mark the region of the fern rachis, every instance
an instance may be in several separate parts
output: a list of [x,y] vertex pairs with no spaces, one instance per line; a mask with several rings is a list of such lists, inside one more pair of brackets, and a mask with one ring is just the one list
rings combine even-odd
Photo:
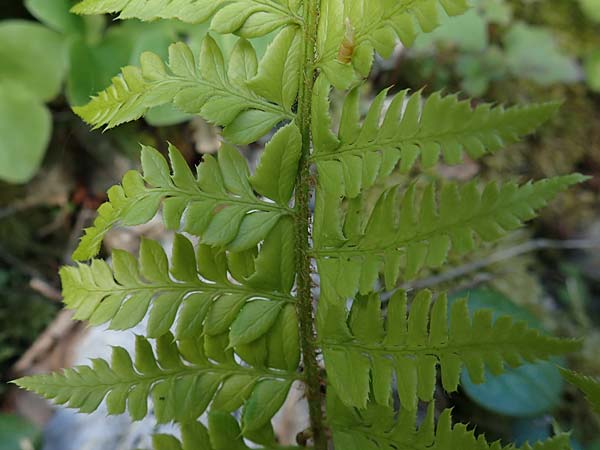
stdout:
[[[246,450],[246,439],[267,449],[279,449],[270,421],[281,407],[293,382],[303,384],[310,415],[310,436],[315,450],[326,450],[332,442],[336,450],[415,449],[502,449],[461,425],[453,425],[449,411],[443,412],[435,425],[433,399],[439,370],[443,390],[456,391],[463,367],[475,382],[483,382],[485,368],[498,375],[510,367],[576,350],[579,341],[548,337],[504,316],[494,321],[489,310],[469,316],[464,300],[449,305],[444,293],[408,295],[396,288],[423,270],[442,266],[450,252],[467,253],[518,228],[558,193],[585,178],[575,174],[524,184],[440,184],[415,175],[407,185],[393,184],[373,197],[373,190],[397,170],[406,175],[435,166],[443,155],[447,164],[461,163],[463,153],[478,159],[531,132],[556,112],[556,103],[504,109],[483,104],[475,108],[455,96],[402,92],[389,98],[387,89],[379,94],[363,119],[359,111],[360,84],[370,71],[374,51],[388,55],[398,39],[409,45],[418,33],[434,29],[442,7],[451,16],[467,10],[464,0],[84,0],[73,9],[78,13],[117,13],[122,18],[177,19],[194,23],[211,22],[212,33],[205,38],[198,56],[184,43],[171,45],[167,64],[151,52],[142,55],[141,68],[127,66],[108,88],[76,111],[94,127],[112,127],[143,116],[150,107],[169,103],[222,127],[225,142],[216,158],[207,156],[193,172],[174,146],[168,148],[168,159],[155,149],[142,147],[142,170],[127,173],[120,185],[112,188],[92,227],[87,229],[73,258],[81,263],[61,270],[65,305],[80,319],[125,331],[147,320],[146,337],[137,337],[134,357],[116,347],[110,363],[100,360],[56,374],[22,378],[16,384],[83,412],[93,412],[104,400],[111,415],[128,411],[135,420],[147,415],[147,396],[152,398],[158,422],[179,422],[182,436],[155,435],[155,450]],[[115,249],[111,265],[97,258],[105,233],[117,225],[132,226],[149,222],[160,210],[167,229],[177,232],[170,258],[156,241],[142,240],[139,257]],[[253,175],[234,145],[255,142],[275,128]],[[331,88],[346,90],[339,128],[335,131],[329,108]],[[260,62],[250,39],[273,32],[274,39]],[[566,434],[532,447],[541,450],[569,449]],[[238,43],[227,53],[218,44],[218,34],[237,33]],[[426,420],[416,427],[417,401],[429,402]],[[569,375],[595,399],[595,382]],[[314,262],[321,282],[318,302],[312,297]],[[402,403],[398,411],[392,407],[396,395]],[[385,292],[395,292],[388,301],[380,300]],[[231,413],[242,409],[240,422]],[[198,420],[207,411],[207,426]],[[315,193],[314,215],[309,201]]]

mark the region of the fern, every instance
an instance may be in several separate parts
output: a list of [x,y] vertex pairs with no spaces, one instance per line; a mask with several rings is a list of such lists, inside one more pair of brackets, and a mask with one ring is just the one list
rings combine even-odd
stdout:
[[404,409],[416,410],[417,400],[432,402],[437,378],[436,367],[440,366],[442,386],[451,393],[457,389],[461,372],[464,365],[474,383],[484,383],[484,367],[495,375],[503,374],[505,364],[515,368],[525,361],[529,362],[579,349],[579,342],[562,340],[541,335],[537,330],[529,329],[524,322],[513,323],[510,317],[503,317],[495,322],[492,321],[492,311],[480,310],[470,320],[466,300],[453,303],[448,319],[448,303],[444,294],[431,305],[432,293],[425,291],[416,295],[407,314],[407,295],[403,292],[394,293],[387,307],[387,316],[384,324],[380,310],[382,303],[376,294],[357,298],[353,304],[347,324],[339,318],[344,312],[334,306],[329,307],[321,329],[325,363],[330,371],[330,382],[337,392],[344,393],[342,401],[349,406],[365,408],[370,394],[370,379],[374,380],[372,396],[377,403],[386,406],[391,402],[391,383],[396,371],[397,390]]
[[[251,179],[246,162],[236,149],[223,145],[218,162],[210,155],[199,166],[195,178],[177,149],[170,145],[169,154],[172,172],[163,156],[154,149],[146,146],[142,150],[142,174],[135,171],[128,172],[124,177],[122,185],[113,187],[108,193],[109,201],[100,207],[93,227],[88,228],[73,256],[75,260],[85,260],[97,256],[105,234],[117,224],[132,226],[146,223],[155,216],[163,199],[163,219],[167,229],[178,230],[184,217],[183,230],[192,234],[203,237],[203,242],[212,245],[226,246],[235,251],[247,250],[263,240],[279,220],[292,212],[287,206],[292,194],[293,180],[283,179],[275,183],[268,179],[268,174],[261,175],[262,169]],[[274,159],[286,149],[285,159],[278,164],[280,170],[291,172],[298,166],[300,143],[293,126],[281,130],[270,144]],[[261,201],[254,193],[252,184],[257,191],[262,192],[276,200],[278,204]],[[263,165],[272,164],[270,157],[263,160]]]
[[182,425],[182,437],[180,441],[173,436],[164,434],[154,436],[154,450],[250,450],[250,448],[260,448],[264,450],[288,450],[297,449],[301,447],[283,447],[276,444],[272,428],[266,427],[249,440],[262,445],[261,447],[250,447],[244,442],[239,425],[232,416],[221,411],[214,411],[208,414],[208,428],[197,422]]
[[[61,271],[65,307],[75,310],[75,319],[88,320],[93,326],[109,322],[112,329],[123,330],[132,328],[142,321],[151,305],[147,330],[149,337],[159,337],[169,331],[174,323],[180,308],[176,334],[177,338],[189,338],[199,334],[217,335],[226,332],[232,327],[231,344],[252,342],[265,334],[276,321],[280,313],[289,306],[293,309],[294,300],[290,293],[293,281],[293,251],[281,245],[290,237],[290,222],[282,222],[265,243],[265,248],[255,262],[253,252],[226,255],[209,246],[201,244],[197,247],[197,259],[191,242],[180,234],[175,237],[171,268],[168,267],[167,258],[159,243],[148,240],[142,240],[139,264],[130,253],[116,250],[113,254],[113,270],[103,260],[93,260],[90,266],[65,267]],[[254,322],[253,328],[249,330],[243,322]],[[298,326],[293,322],[285,326],[293,329]],[[228,278],[229,273],[235,278],[234,282]],[[296,317],[292,314],[287,317],[293,321]],[[269,247],[275,247],[276,255]],[[264,263],[269,256],[269,264]]]
[[[312,158],[322,176],[344,178],[342,194],[354,198],[362,189],[370,187],[377,179],[386,178],[399,162],[401,173],[407,173],[420,157],[424,169],[435,165],[443,154],[446,163],[457,164],[462,162],[462,155],[464,151],[472,158],[478,158],[517,141],[519,137],[530,133],[554,114],[558,103],[550,103],[505,109],[501,106],[493,107],[489,104],[482,104],[472,109],[468,101],[459,101],[456,95],[442,96],[439,92],[424,100],[420,92],[409,96],[406,90],[393,97],[385,114],[381,113],[387,98],[387,90],[382,91],[372,104],[361,127],[359,121],[360,88],[355,88],[348,95],[344,103],[338,136],[318,139],[328,131],[315,134],[315,152]],[[329,108],[320,94],[315,108]],[[315,126],[330,128],[325,120]]]
[[[364,198],[353,199],[344,216],[341,212],[338,193],[345,180],[331,176],[326,178],[331,190],[318,199],[315,221],[315,255],[317,259],[324,289],[333,288],[341,297],[352,297],[358,289],[363,295],[371,290],[382,269],[387,289],[393,289],[401,275],[406,279],[414,278],[424,266],[439,267],[446,261],[449,250],[453,248],[463,254],[476,248],[475,235],[486,241],[494,241],[520,226],[559,192],[585,178],[579,175],[569,175],[518,186],[512,182],[501,186],[490,182],[481,193],[474,182],[459,186],[451,182],[442,187],[438,197],[434,184],[427,184],[419,198],[414,184],[400,194],[397,186],[384,191],[371,211],[364,212]],[[436,196],[440,200],[436,206]]]
[[[166,63],[153,53],[142,54],[140,67],[124,67],[109,88],[75,111],[94,127],[111,127],[142,117],[149,108],[169,104],[221,126],[224,142],[217,157],[205,156],[194,173],[177,149],[169,145],[168,159],[151,147],[141,148],[141,171],[128,171],[120,185],[113,187],[73,256],[79,263],[61,270],[65,306],[80,320],[118,330],[140,329],[133,360],[126,350],[115,347],[111,362],[101,360],[53,374],[17,379],[16,384],[82,412],[94,412],[103,401],[111,415],[128,411],[135,420],[146,416],[150,396],[158,422],[180,423],[181,438],[162,434],[154,436],[155,450],[244,450],[258,446],[266,450],[294,449],[278,445],[270,420],[284,403],[293,382],[304,387],[311,425],[302,435],[311,437],[314,450],[426,449],[497,450],[515,448],[489,442],[442,412],[435,425],[434,394],[439,374],[442,389],[456,391],[463,370],[478,384],[484,381],[486,370],[496,375],[512,367],[578,350],[580,341],[547,336],[505,316],[494,320],[488,310],[469,315],[464,300],[449,305],[445,295],[425,291],[410,297],[397,289],[402,282],[417,277],[422,269],[443,267],[450,253],[465,254],[522,226],[559,193],[586,178],[577,174],[522,184],[441,183],[441,188],[412,169],[430,170],[443,158],[447,164],[459,164],[465,155],[479,159],[531,133],[557,111],[554,103],[506,108],[484,104],[474,107],[452,95],[381,91],[363,118],[358,110],[362,83],[369,73],[375,51],[387,57],[399,40],[408,46],[418,33],[433,30],[442,14],[457,15],[468,9],[465,0],[82,0],[73,10],[81,14],[116,13],[121,19],[176,19],[197,24],[209,22],[213,34],[235,33],[239,37],[232,51],[224,52],[208,34],[197,56],[184,42],[172,45]],[[115,248],[110,265],[97,257],[106,233],[114,227],[146,224],[160,212],[166,229],[175,232],[170,258],[159,243],[143,238],[138,257]],[[234,145],[254,142],[270,135],[254,174]],[[330,102],[331,88],[345,89],[340,125],[334,130]],[[524,450],[567,450],[569,436],[561,435]],[[250,38],[273,33],[272,41],[260,63]],[[598,388],[592,380],[565,372],[595,402]],[[417,427],[417,401],[429,402],[426,419]],[[320,298],[314,296],[313,282],[318,274]],[[402,183],[391,173],[402,172]],[[197,420],[206,413],[207,425]]]
[[[416,411],[403,409],[398,416],[391,407],[371,404],[363,410],[357,410],[347,407],[336,394],[328,395],[327,404],[332,416],[333,440],[337,448],[348,450],[389,450],[401,448],[420,450],[432,449],[441,450],[470,449],[487,450],[516,450],[515,445],[503,446],[498,442],[488,444],[482,436],[476,436],[474,432],[463,425],[452,426],[451,410],[444,410],[439,417],[436,426],[434,416],[434,404],[430,403],[425,417],[417,429]],[[534,445],[525,444],[521,450],[565,450],[570,448],[568,434],[562,434],[543,443],[539,442]]]
[[[42,394],[56,402],[88,413],[94,411],[105,398],[108,413],[113,415],[128,412],[134,420],[140,420],[147,415],[147,398],[151,395],[157,420],[163,423],[173,421],[188,423],[199,418],[211,402],[221,411],[233,411],[246,402],[244,418],[248,430],[257,430],[266,425],[284,402],[293,379],[288,373],[262,368],[242,366],[235,362],[232,352],[221,346],[219,342],[213,343],[200,338],[181,340],[176,344],[169,333],[156,340],[156,356],[149,342],[142,337],[137,336],[135,363],[130,357],[126,350],[120,347],[114,348],[110,366],[102,359],[93,360],[91,367],[80,366],[40,380],[25,377],[18,382],[20,386]],[[262,408],[256,408],[255,403],[260,404]]]
[[560,369],[564,378],[583,392],[596,413],[600,413],[600,383],[597,379],[564,369]]
[[211,26],[215,31],[223,34],[236,32],[247,37],[254,37],[266,34],[286,24],[300,23],[302,18],[299,14],[300,1],[296,0],[183,0],[84,0],[71,10],[79,14],[119,13],[119,19],[126,19],[135,18],[147,21],[158,19],[178,19],[185,22],[198,24],[211,20]]
[[[85,106],[73,108],[75,112],[88,122],[97,127],[104,125],[109,128],[141,117],[149,108],[171,103],[183,112],[201,115],[210,122],[224,127],[224,136],[234,143],[251,143],[268,132],[276,123],[294,118],[291,108],[298,88],[299,45],[298,33],[294,28],[281,33],[268,49],[259,67],[254,49],[246,40],[240,39],[231,54],[228,68],[226,67],[223,54],[215,41],[209,35],[204,39],[198,63],[189,47],[183,43],[173,44],[169,49],[168,68],[157,55],[146,51],[141,58],[141,68],[130,66],[124,68],[121,75],[113,79],[113,84]],[[286,58],[285,69],[290,71],[291,75],[275,74],[270,68],[274,59]],[[279,84],[273,79],[279,75]],[[282,101],[279,105],[270,101]]]

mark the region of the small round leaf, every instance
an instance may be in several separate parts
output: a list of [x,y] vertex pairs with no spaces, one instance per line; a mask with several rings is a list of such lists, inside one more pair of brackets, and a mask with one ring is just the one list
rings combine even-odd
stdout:
[[38,170],[50,139],[52,126],[51,114],[45,106],[36,98],[29,93],[26,88],[19,84],[0,83],[0,179],[13,183],[24,183],[30,180]]

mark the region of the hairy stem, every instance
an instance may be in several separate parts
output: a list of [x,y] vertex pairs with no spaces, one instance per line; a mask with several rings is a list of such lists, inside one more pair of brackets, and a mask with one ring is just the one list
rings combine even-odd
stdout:
[[297,286],[298,301],[297,306],[305,376],[306,390],[315,450],[328,450],[328,441],[325,431],[323,412],[323,397],[316,351],[316,342],[311,285],[311,265],[309,228],[310,224],[310,212],[309,205],[311,184],[310,180],[311,110],[312,96],[315,77],[315,55],[319,13],[318,0],[305,0],[303,13],[304,21],[304,49],[300,91],[298,103],[298,123],[302,136],[302,155],[295,189],[296,265],[298,271]]

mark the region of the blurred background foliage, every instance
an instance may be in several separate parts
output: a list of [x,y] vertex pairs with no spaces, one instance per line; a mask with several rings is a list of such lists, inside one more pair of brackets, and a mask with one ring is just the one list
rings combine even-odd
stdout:
[[[396,89],[461,91],[475,100],[509,104],[553,100],[564,102],[560,114],[534,137],[481,161],[467,161],[459,167],[441,167],[427,176],[466,180],[477,176],[484,179],[534,178],[578,171],[597,177],[559,198],[535,224],[466,261],[456,260],[449,272],[431,274],[422,284],[450,289],[455,298],[469,294],[471,310],[488,307],[501,314],[509,314],[545,331],[562,336],[586,337],[584,352],[557,363],[600,377],[600,177],[600,0],[473,0],[475,8],[463,17],[443,19],[443,25],[430,35],[422,35],[411,49],[399,48],[393,58],[378,62],[364,100],[366,106],[371,93],[393,84]],[[4,382],[14,375],[14,367],[59,311],[57,269],[66,262],[82,230],[105,197],[106,188],[117,182],[125,171],[136,166],[140,141],[163,149],[166,140],[178,145],[191,165],[219,147],[213,126],[169,108],[152,109],[143,120],[104,133],[89,130],[70,110],[106,86],[123,65],[136,64],[142,51],[150,50],[164,56],[170,43],[183,39],[196,46],[207,29],[165,20],[150,24],[133,21],[119,22],[110,17],[77,17],[68,13],[72,0],[11,0],[0,5],[0,411],[11,413],[15,407]],[[474,387],[465,376],[463,390],[445,399],[443,406],[454,406],[458,417],[471,422],[491,437],[522,442],[545,438],[558,429],[573,430],[573,449],[600,450],[600,422],[576,391],[563,383],[553,364],[534,364]],[[18,423],[13,415],[0,415],[0,449],[18,450],[23,437],[34,445],[38,441],[37,428]],[[132,246],[132,237],[117,233],[108,240],[109,246]],[[262,54],[269,37],[253,42]],[[255,162],[259,148],[242,149]],[[230,47],[236,39],[227,36],[219,44]]]

